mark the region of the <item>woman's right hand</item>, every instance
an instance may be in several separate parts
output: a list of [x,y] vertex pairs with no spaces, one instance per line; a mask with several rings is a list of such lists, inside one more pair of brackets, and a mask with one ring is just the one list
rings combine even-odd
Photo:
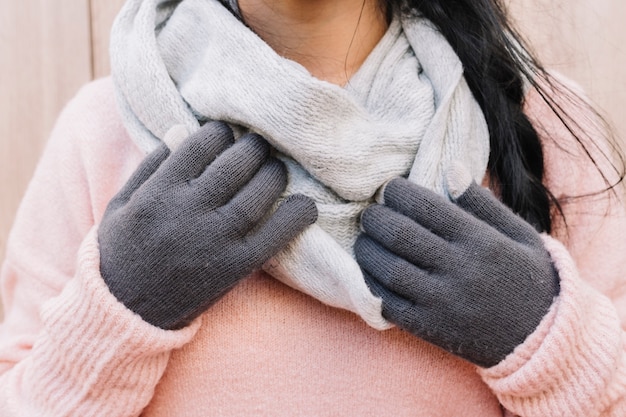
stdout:
[[270,156],[270,146],[258,135],[248,134],[233,144],[233,134],[228,126],[219,122],[210,122],[188,138],[172,154],[164,144],[149,155],[107,207],[98,231],[101,273],[110,290],[121,302],[148,322],[163,329],[178,329],[187,325],[245,277],[277,253],[318,217],[314,201],[300,194],[288,198],[268,217],[272,207],[286,187],[287,175],[283,163]]

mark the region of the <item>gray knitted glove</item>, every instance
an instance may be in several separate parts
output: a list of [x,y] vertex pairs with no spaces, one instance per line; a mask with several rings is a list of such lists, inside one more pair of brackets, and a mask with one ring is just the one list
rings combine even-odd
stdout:
[[540,237],[531,226],[496,199],[491,193],[474,182],[452,203],[441,196],[401,178],[391,180],[384,190],[384,205],[372,205],[365,210],[361,218],[363,233],[358,239],[355,247],[356,257],[373,292],[383,299],[383,317],[409,332],[454,354],[483,367],[495,366],[527,338],[540,323],[559,291],[559,279]]
[[234,144],[232,132],[224,123],[211,122],[184,141],[178,150],[169,155],[168,149],[163,145],[147,157],[122,189],[109,203],[98,230],[101,261],[101,273],[110,290],[121,302],[148,322],[164,329],[178,329],[188,324],[214,303],[238,282],[274,255],[297,235],[316,220],[317,212],[314,202],[303,195],[294,195],[285,200],[264,223],[260,224],[286,187],[286,170],[282,162],[270,157],[270,146],[259,135],[246,135]]

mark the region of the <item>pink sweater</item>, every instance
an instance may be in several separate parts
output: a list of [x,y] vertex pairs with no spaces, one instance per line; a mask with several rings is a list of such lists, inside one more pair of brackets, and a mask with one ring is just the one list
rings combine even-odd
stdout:
[[[503,362],[488,370],[478,368],[397,329],[381,332],[373,330],[351,313],[331,308],[260,273],[254,273],[185,330],[167,331],[152,327],[124,307],[109,292],[100,275],[96,229],[109,199],[117,192],[144,156],[127,135],[116,110],[111,81],[106,79],[87,85],[63,111],[20,209],[10,239],[1,279],[5,320],[0,326],[0,417],[29,416],[184,416],[191,417],[256,415],[279,416],[503,416],[503,407],[520,416],[626,416],[626,359],[622,323],[626,322],[626,257],[622,256],[626,237],[626,217],[622,203],[608,197],[563,201],[570,233],[558,235],[568,249],[551,237],[544,238],[561,276],[561,293],[539,328]],[[578,152],[566,153],[553,143],[558,141],[567,149],[575,149],[571,139],[531,93],[528,112],[545,127],[545,143],[548,183],[558,196],[600,188],[602,179]]]

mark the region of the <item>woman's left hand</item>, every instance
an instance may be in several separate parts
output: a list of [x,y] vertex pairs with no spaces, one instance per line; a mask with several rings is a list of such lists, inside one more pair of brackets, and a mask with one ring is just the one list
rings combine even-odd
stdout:
[[356,258],[373,293],[383,299],[383,316],[403,329],[458,356],[483,367],[491,367],[500,362],[531,334],[548,311],[559,290],[559,278],[539,235],[531,226],[499,201],[487,190],[473,182],[453,203],[434,192],[397,177],[387,185],[384,192],[384,205],[372,205],[364,211],[361,219],[363,232],[355,244]]

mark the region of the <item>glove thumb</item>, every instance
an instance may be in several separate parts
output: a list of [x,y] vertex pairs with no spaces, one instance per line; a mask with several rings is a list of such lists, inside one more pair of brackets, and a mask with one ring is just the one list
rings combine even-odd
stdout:
[[450,166],[445,173],[445,186],[448,193],[452,200],[455,200],[463,194],[469,187],[472,183],[473,179],[469,170],[464,164],[458,161],[454,161]]

